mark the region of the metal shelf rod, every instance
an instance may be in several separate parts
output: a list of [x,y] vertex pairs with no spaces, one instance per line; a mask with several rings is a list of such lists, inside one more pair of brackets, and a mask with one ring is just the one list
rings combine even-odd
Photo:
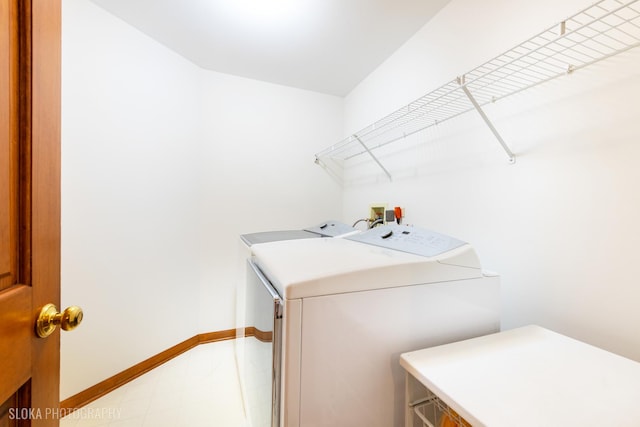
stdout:
[[464,83],[462,78],[460,82],[462,89],[467,96],[474,107],[496,138],[504,150],[507,154],[509,158],[509,163],[515,163],[515,155],[510,149],[484,112]]
[[392,180],[391,174],[388,171],[380,162],[377,158],[367,146],[361,140],[357,135],[354,135],[354,137],[362,146],[366,151],[378,165],[383,171],[386,174],[390,181]]

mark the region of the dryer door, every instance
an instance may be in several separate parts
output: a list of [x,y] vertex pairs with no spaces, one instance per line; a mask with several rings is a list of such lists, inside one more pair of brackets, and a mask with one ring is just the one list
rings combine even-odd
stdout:
[[282,321],[283,307],[282,300],[269,281],[253,262],[248,261],[251,268],[247,268],[246,312],[243,362],[240,367],[240,376],[248,421],[252,427],[279,427],[280,419],[281,350],[282,342]]

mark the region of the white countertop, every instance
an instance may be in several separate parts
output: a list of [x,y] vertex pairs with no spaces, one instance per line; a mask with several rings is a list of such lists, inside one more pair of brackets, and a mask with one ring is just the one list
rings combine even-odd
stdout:
[[601,426],[640,427],[640,363],[636,362],[537,326],[528,326],[486,336],[403,354],[399,363],[410,373],[474,426],[505,427]]

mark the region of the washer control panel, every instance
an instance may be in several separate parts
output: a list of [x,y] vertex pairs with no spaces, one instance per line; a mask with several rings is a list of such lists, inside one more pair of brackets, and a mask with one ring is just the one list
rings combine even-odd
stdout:
[[385,225],[372,228],[364,232],[347,237],[346,239],[372,245],[428,257],[436,256],[466,244],[465,242],[446,235],[429,230],[420,228],[401,225]]

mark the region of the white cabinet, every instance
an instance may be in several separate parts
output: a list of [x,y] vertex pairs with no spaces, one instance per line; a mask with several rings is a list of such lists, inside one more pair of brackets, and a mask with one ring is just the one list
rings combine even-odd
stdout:
[[[402,354],[399,362],[407,372],[406,396],[408,405],[415,406],[416,401],[432,398],[428,388],[448,410],[453,411],[472,426],[508,427],[575,426],[587,427],[608,425],[620,427],[640,427],[640,363],[625,358],[537,326],[520,328],[459,342]],[[418,416],[407,409],[406,427],[423,427]],[[433,416],[429,422],[439,427],[440,418]]]

